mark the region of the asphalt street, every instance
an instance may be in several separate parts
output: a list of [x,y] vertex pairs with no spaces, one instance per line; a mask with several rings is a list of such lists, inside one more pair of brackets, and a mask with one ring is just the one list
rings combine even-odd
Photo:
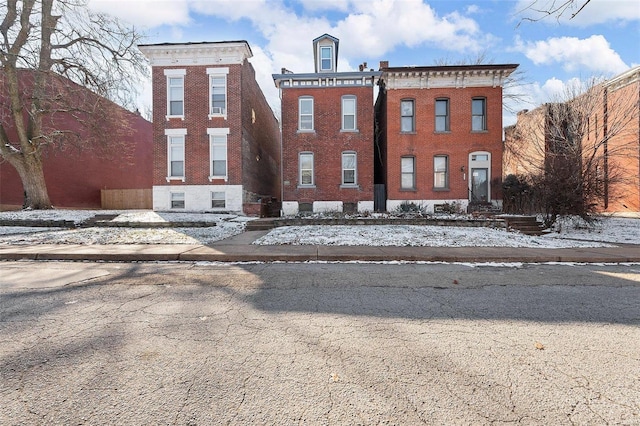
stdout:
[[640,424],[640,265],[516,264],[512,265],[319,263],[224,264],[208,263],[121,263],[0,261],[0,425],[86,425],[340,424]]

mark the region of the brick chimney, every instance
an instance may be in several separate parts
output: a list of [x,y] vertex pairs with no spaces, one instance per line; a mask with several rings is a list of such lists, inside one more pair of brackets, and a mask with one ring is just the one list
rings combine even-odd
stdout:
[[389,61],[380,61],[379,70],[381,70],[389,67]]

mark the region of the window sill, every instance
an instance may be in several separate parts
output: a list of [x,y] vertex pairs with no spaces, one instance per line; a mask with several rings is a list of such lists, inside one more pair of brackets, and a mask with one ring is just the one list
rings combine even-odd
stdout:
[[225,114],[210,114],[209,116],[208,114],[208,119],[211,120],[215,118],[224,118],[222,119],[227,120],[227,115]]
[[300,189],[315,189],[316,187],[316,185],[298,185],[297,188]]
[[444,188],[440,188],[434,187],[431,189],[435,192],[445,192],[450,191],[450,188],[448,187]]
[[401,131],[400,134],[403,135],[414,135],[418,133],[415,131]]
[[183,121],[185,120],[185,116],[183,115],[167,115],[166,118],[167,121],[170,121],[172,119],[179,119]]
[[488,133],[488,130],[486,129],[482,129],[484,130],[471,130],[471,133]]
[[417,192],[417,188],[400,188],[399,191],[402,192]]
[[342,189],[360,189],[359,185],[357,184],[341,184],[340,187]]
[[228,180],[228,176],[208,176],[208,178],[210,182],[214,180],[224,180],[226,183]]
[[449,130],[446,130],[442,131],[434,131],[434,134],[451,134],[451,131]]
[[316,132],[316,131],[312,129],[310,130],[302,130],[298,129],[297,132],[299,134],[315,134]]
[[174,181],[180,181],[185,182],[185,178],[184,176],[180,177],[172,176],[167,176],[166,179],[167,182]]
[[341,129],[340,132],[343,133],[359,133],[359,129]]

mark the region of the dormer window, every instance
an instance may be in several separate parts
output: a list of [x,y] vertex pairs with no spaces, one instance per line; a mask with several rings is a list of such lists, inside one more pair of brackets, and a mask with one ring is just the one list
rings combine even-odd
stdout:
[[332,64],[332,46],[320,46],[320,67],[321,71],[330,71],[333,69]]
[[313,52],[315,65],[314,65],[316,73],[330,73],[337,72],[338,51],[339,43],[339,39],[327,34],[325,34],[313,40]]

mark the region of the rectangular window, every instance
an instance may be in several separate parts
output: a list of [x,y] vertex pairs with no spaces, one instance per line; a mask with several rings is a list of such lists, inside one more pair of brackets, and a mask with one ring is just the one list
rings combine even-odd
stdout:
[[401,189],[415,189],[415,157],[401,157]]
[[211,194],[211,207],[214,208],[226,208],[226,195],[224,191],[213,191]]
[[357,160],[356,153],[342,153],[342,185],[355,185],[357,181]]
[[170,76],[167,78],[168,82],[168,116],[184,116],[184,78],[181,76]]
[[169,167],[169,177],[174,178],[184,178],[185,174],[184,167],[184,161],[185,157],[184,152],[184,136],[168,136],[169,142],[169,153],[168,157]]
[[211,165],[210,174],[211,178],[220,178],[227,179],[227,135],[210,135],[210,151]]
[[483,98],[479,99],[472,99],[472,131],[482,131],[486,130],[486,100]]
[[434,156],[434,188],[443,189],[448,188],[448,156]]
[[450,130],[449,125],[449,99],[436,99],[435,104],[435,132],[445,132]]
[[170,196],[171,196],[171,208],[174,209],[184,209],[185,207],[185,194],[182,192],[177,193],[172,192]]
[[300,153],[299,156],[300,183],[300,185],[314,185],[314,160],[313,153]]
[[414,122],[414,100],[401,100],[401,132],[415,132]]
[[299,99],[299,130],[314,130],[314,105],[313,98],[309,97],[303,97]]
[[342,98],[342,130],[357,130],[356,117],[356,98],[353,96],[347,96]]
[[211,89],[211,115],[226,115],[226,97],[227,88],[226,75],[210,75]]
[[328,71],[332,70],[332,48],[329,46],[321,46],[320,49],[320,61],[321,61],[320,65],[320,70],[325,71],[329,70]]

